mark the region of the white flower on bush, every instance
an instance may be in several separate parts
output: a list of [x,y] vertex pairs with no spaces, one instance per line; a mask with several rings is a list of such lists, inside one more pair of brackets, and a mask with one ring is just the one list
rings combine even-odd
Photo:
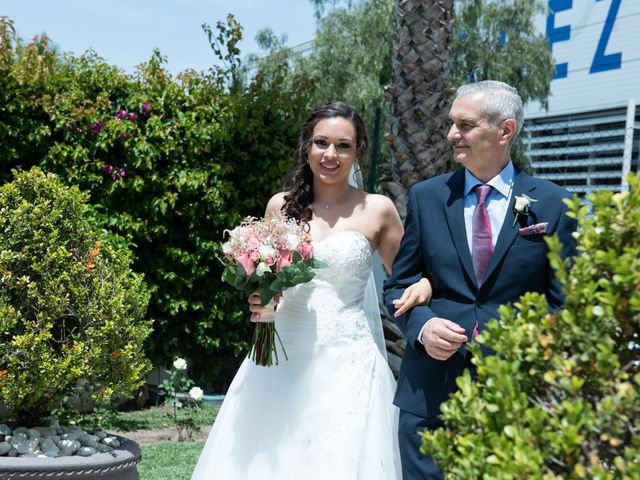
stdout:
[[186,370],[187,368],[187,363],[185,359],[181,358],[177,358],[173,363],[173,367],[177,370],[179,371]]
[[198,402],[202,400],[203,398],[203,391],[200,387],[194,386],[189,390],[189,394],[192,399]]

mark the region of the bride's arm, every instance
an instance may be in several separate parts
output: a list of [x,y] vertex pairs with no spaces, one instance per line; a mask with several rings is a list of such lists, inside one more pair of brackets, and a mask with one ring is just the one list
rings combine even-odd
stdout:
[[[398,250],[402,236],[404,232],[400,218],[394,205],[388,198],[383,197],[383,227],[381,231],[379,247],[379,252],[388,274],[391,270],[391,267]],[[420,280],[406,288],[402,296],[393,303],[397,309],[395,317],[400,316],[411,308],[417,305],[425,305],[430,302],[432,295],[432,286],[430,282],[427,278],[421,278]]]
[[398,317],[410,309],[417,305],[427,305],[430,301],[433,293],[430,281],[426,278],[421,278],[419,281],[406,288],[402,296],[393,302],[397,309],[393,317]]

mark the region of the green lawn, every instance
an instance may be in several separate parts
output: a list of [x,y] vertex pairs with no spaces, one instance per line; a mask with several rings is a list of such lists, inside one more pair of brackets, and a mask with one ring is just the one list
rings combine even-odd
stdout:
[[[104,430],[118,430],[122,432],[130,432],[133,430],[151,430],[151,429],[168,427],[172,425],[173,407],[160,406],[127,412],[104,412],[85,415],[80,421],[76,418],[76,423],[85,428]],[[200,408],[193,410],[193,418],[196,425],[211,425],[215,419],[218,412],[219,407],[204,403]]]
[[205,442],[184,442],[182,443],[163,443],[142,447],[142,460],[138,467],[140,476],[140,480],[189,480]]

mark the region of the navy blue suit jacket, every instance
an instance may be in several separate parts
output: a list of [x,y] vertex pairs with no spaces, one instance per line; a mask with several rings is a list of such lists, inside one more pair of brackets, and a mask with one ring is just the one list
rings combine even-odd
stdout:
[[[440,406],[457,387],[455,381],[465,367],[467,350],[463,347],[446,361],[434,360],[417,340],[420,330],[429,319],[436,316],[448,319],[463,327],[468,338],[471,338],[476,320],[481,331],[491,318],[497,317],[497,310],[500,305],[514,302],[527,291],[546,293],[550,308],[559,308],[563,300],[561,286],[547,260],[548,249],[542,234],[520,236],[518,228],[548,221],[546,236],[557,233],[564,246],[563,257],[575,254],[575,242],[571,234],[575,229],[575,222],[564,214],[567,208],[562,199],[570,196],[567,191],[548,181],[532,177],[522,172],[516,172],[511,201],[483,283],[477,286],[467,240],[464,218],[464,168],[453,173],[440,176],[421,182],[410,189],[404,237],[392,268],[392,273],[385,285],[385,301],[389,312],[394,312],[393,301],[401,296],[404,289],[422,277],[429,277],[433,287],[433,296],[430,306],[417,306],[395,320],[406,336],[408,341],[399,376],[394,403],[400,408],[416,415],[427,418],[438,415]],[[514,216],[513,205],[515,197],[524,194],[535,199],[529,216],[520,215],[518,223],[512,227]]]

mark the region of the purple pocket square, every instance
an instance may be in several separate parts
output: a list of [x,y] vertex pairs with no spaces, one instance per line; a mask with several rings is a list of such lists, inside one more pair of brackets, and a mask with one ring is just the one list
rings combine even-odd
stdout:
[[530,226],[524,227],[518,229],[518,234],[521,236],[540,234],[546,233],[547,229],[548,222],[544,222],[542,223],[538,223]]

